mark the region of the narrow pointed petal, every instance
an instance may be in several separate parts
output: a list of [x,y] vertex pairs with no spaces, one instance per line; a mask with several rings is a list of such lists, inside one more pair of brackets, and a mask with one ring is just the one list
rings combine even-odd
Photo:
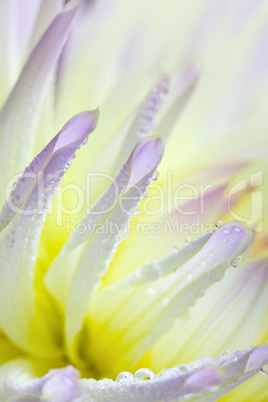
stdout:
[[185,263],[197,253],[205,244],[215,231],[212,231],[207,233],[187,244],[183,247],[177,251],[173,252],[166,256],[156,261],[145,265],[139,268],[133,273],[126,275],[126,277],[121,279],[116,282],[116,287],[119,286],[121,287],[147,283],[150,282],[154,282],[158,278],[162,277],[176,270]]
[[32,41],[30,44],[33,47],[41,37],[45,31],[48,26],[58,13],[59,13],[63,6],[63,2],[60,0],[50,0],[43,2],[41,0],[39,7],[32,36],[31,35]]
[[[66,328],[69,344],[72,343],[74,337],[81,328],[90,300],[100,286],[102,278],[105,274],[119,244],[123,239],[121,233],[127,230],[127,226],[133,212],[142,198],[163,155],[163,145],[161,139],[156,137],[141,141],[135,148],[116,179],[84,219],[82,223],[87,225],[87,237],[74,234],[74,240],[70,238],[70,245],[74,241],[81,246],[71,251],[67,243],[62,252],[52,265],[46,277],[46,286],[62,306],[66,306]],[[68,277],[64,287],[63,280],[67,271]],[[54,280],[59,277],[63,278],[58,283]],[[61,282],[61,289],[56,285]]]
[[0,327],[13,341],[26,349],[30,349],[29,340],[27,336],[29,329],[29,323],[33,318],[35,312],[34,303],[35,298],[34,283],[34,267],[40,235],[49,205],[56,192],[56,187],[60,185],[63,176],[71,164],[76,152],[87,140],[88,135],[96,126],[98,113],[94,111],[81,113],[72,118],[25,170],[23,174],[15,185],[0,215],[1,224],[0,263],[1,267],[0,276],[0,303],[3,307],[0,311]]
[[34,3],[30,0],[26,0],[23,2],[15,0],[7,2],[1,2],[0,7],[0,51],[1,57],[0,92],[0,105],[2,105],[15,82],[21,70],[24,61],[27,56],[27,52],[33,29],[37,12],[40,5],[40,0],[35,1]]
[[[164,259],[157,261],[153,264],[141,269],[136,273],[131,274],[121,281],[103,289],[92,301],[89,312],[89,317],[94,324],[91,329],[94,342],[89,348],[89,354],[94,355],[96,350],[105,350],[106,356],[113,361],[116,356],[120,356],[114,364],[113,369],[119,371],[126,365],[135,365],[161,335],[178,320],[182,320],[187,313],[189,308],[196,303],[197,299],[201,297],[210,286],[222,278],[231,261],[245,249],[251,239],[251,231],[237,222],[230,222],[214,232],[211,236],[207,235],[196,243],[200,248],[195,245],[187,252],[189,245],[185,246],[179,253],[174,252]],[[110,342],[114,345],[112,349]]]
[[133,376],[129,373],[120,373],[116,382],[106,379],[96,382],[89,380],[81,380],[87,392],[87,398],[92,398],[97,401],[107,401],[128,400],[130,394],[134,401],[142,400],[159,402],[163,400],[178,401],[189,401],[214,402],[249,379],[258,374],[264,363],[268,361],[268,345],[261,345],[257,347],[252,347],[244,351],[237,351],[228,356],[222,355],[217,356],[214,360],[207,357],[200,358],[193,362],[186,365],[178,365],[171,369],[164,370],[155,376],[151,370],[145,369],[138,370]]
[[[152,349],[143,364],[152,366],[159,370],[166,366],[172,366],[179,361],[190,361],[198,354],[205,355],[209,354],[214,356],[224,350],[235,350],[239,348],[247,348],[253,344],[258,344],[268,339],[268,323],[266,319],[268,304],[268,261],[267,257],[230,269],[221,281],[213,286],[210,292],[206,293],[192,309],[189,317],[185,322],[177,323],[165,334],[158,341]],[[165,355],[159,360],[159,353],[165,349]]]
[[5,187],[8,181],[12,179],[14,175],[20,173],[33,157],[34,137],[38,116],[46,86],[48,82],[68,35],[79,5],[78,1],[72,0],[54,20],[42,37],[30,56],[18,80],[0,113],[0,157],[1,161],[0,176],[0,206],[4,201],[5,191]]
[[[171,132],[173,128],[178,121],[182,115],[182,113],[190,100],[197,84],[198,78],[198,73],[197,69],[193,66],[188,66],[177,74],[178,77],[175,76],[172,83],[173,91],[171,90],[170,99],[172,99],[172,103],[168,105],[168,109],[164,113],[164,115],[161,120],[157,126],[155,131],[155,135],[160,135],[164,138],[167,138]],[[171,93],[175,92],[175,94]]]
[[[149,93],[146,97],[142,104],[139,108],[135,116],[132,124],[124,140],[123,145],[119,152],[115,168],[115,172],[117,172],[128,157],[131,151],[140,139],[151,135],[155,127],[155,120],[157,115],[163,104],[163,100],[169,89],[170,81],[170,77],[166,74],[162,74],[154,85]],[[163,135],[160,133],[156,135]]]

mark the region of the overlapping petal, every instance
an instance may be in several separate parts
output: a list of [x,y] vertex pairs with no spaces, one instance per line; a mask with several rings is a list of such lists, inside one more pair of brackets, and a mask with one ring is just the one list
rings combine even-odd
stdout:
[[[69,365],[65,369],[53,370],[40,379],[34,379],[33,368],[30,362],[23,360],[8,364],[0,369],[1,374],[0,389],[1,395],[9,401],[24,401],[49,399],[54,402],[67,402],[71,400],[76,402],[89,401],[126,401],[137,402],[143,400],[150,402],[171,401],[189,401],[214,402],[259,372],[263,365],[268,362],[268,345],[261,345],[256,348],[252,347],[243,351],[237,351],[230,355],[219,355],[214,359],[203,357],[186,365],[178,365],[171,369],[166,369],[155,375],[150,369],[140,369],[133,375],[128,372],[123,372],[118,375],[116,381],[105,379],[98,381],[91,379],[79,380],[79,372]],[[6,385],[3,390],[3,380]]]
[[[70,120],[26,169],[15,185],[0,214],[1,228],[0,259],[1,263],[0,280],[0,295],[2,307],[0,313],[0,327],[14,342],[26,349],[31,349],[29,342],[29,325],[35,314],[34,302],[36,297],[34,286],[34,269],[37,250],[41,232],[48,208],[57,188],[60,184],[62,179],[77,151],[87,140],[88,135],[96,127],[98,111],[81,113]],[[40,329],[41,334],[44,329]]]
[[[46,285],[55,298],[65,310],[66,322],[66,333],[69,345],[73,343],[74,337],[80,330],[90,300],[100,286],[102,278],[106,272],[118,246],[123,239],[122,233],[127,232],[127,226],[131,216],[144,194],[163,155],[163,145],[161,139],[157,137],[141,140],[137,145],[113,183],[86,216],[82,222],[86,227],[85,235],[80,235],[78,231],[73,235],[60,254],[55,260],[50,268],[46,277]],[[57,285],[61,282],[61,288]]]
[[235,222],[231,222],[216,231],[205,235],[201,238],[164,258],[142,268],[113,284],[104,288],[92,299],[88,315],[88,326],[85,328],[93,342],[83,348],[84,359],[90,358],[94,365],[102,370],[103,360],[97,357],[104,353],[107,364],[108,370],[112,370],[112,375],[128,366],[134,367],[152,346],[157,339],[177,320],[183,319],[188,310],[204,293],[212,284],[222,278],[231,261],[245,249],[251,237],[250,230]]

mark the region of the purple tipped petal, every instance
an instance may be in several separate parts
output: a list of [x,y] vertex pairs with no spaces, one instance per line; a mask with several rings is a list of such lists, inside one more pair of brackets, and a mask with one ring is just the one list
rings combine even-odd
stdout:
[[[96,331],[102,329],[102,335],[105,339],[105,352],[112,362],[116,358],[116,370],[122,370],[126,364],[137,364],[152,347],[157,340],[178,320],[183,320],[188,311],[207,290],[211,286],[222,278],[226,270],[237,256],[245,249],[251,237],[251,231],[237,222],[230,222],[219,229],[204,235],[200,238],[165,257],[138,269],[133,273],[113,284],[102,289],[95,297],[90,306],[89,315],[93,322],[98,325]],[[89,352],[103,347],[94,336]],[[111,348],[108,336],[112,333],[116,336],[117,347]],[[102,305],[106,305],[105,312]],[[101,326],[105,323],[105,329]]]
[[82,401],[85,395],[85,391],[81,387],[78,381],[80,374],[78,371],[71,366],[67,366],[66,368],[59,370],[52,370],[45,376],[44,381],[44,385],[42,386],[41,397],[50,401],[55,402],[59,402],[76,401],[74,402]]
[[58,135],[56,143],[53,152],[55,152],[64,147],[70,145],[70,143],[82,140],[86,137],[88,133],[92,132],[95,128],[97,124],[98,118],[98,110],[92,112],[88,111],[87,112],[83,112],[77,115],[72,119],[67,122]]
[[[94,130],[96,126],[98,118],[98,111],[89,112],[87,111],[79,114],[72,118],[50,142],[39,155],[37,155],[27,168],[14,186],[12,191],[7,201],[0,214],[0,231],[4,229],[5,227],[17,213],[22,214],[26,213],[38,207],[38,212],[42,213],[46,204],[49,202],[55,188],[61,180],[63,170],[77,149],[85,143],[90,132]],[[41,197],[37,202],[36,198],[40,197],[40,190],[41,186],[45,186],[46,198]],[[42,172],[42,177],[40,181],[40,172]],[[40,183],[43,179],[44,183]]]
[[182,115],[184,110],[192,96],[196,86],[199,76],[199,74],[195,66],[190,65],[178,72],[173,78],[171,82],[171,87],[169,99],[166,109],[161,120],[157,126],[155,131],[155,135],[161,135],[162,138],[167,138],[171,132],[173,128],[178,121]]
[[56,17],[42,37],[30,56],[18,80],[4,106],[0,114],[0,157],[1,161],[0,178],[1,189],[0,194],[0,205],[4,202],[5,184],[16,174],[20,172],[33,156],[34,136],[38,115],[47,84],[69,33],[74,18],[78,8],[79,2],[75,0],[68,3],[61,13]]
[[[130,394],[133,401],[145,400],[149,402],[166,401],[191,401],[214,402],[259,372],[255,369],[248,374],[245,370],[245,365],[258,348],[256,348],[251,348],[245,351],[238,351],[228,356],[222,355],[218,356],[208,364],[200,365],[200,361],[164,370],[153,378],[142,381],[135,381],[136,374],[132,375],[119,375],[117,382],[105,379],[97,382],[93,382],[89,380],[81,380],[83,386],[87,392],[86,397],[104,401],[128,400]],[[144,370],[146,376],[146,369],[141,369],[138,371]],[[267,346],[263,347],[267,350]]]
[[[96,126],[98,111],[80,113],[72,118],[25,170],[23,174],[14,187],[0,215],[2,234],[2,241],[0,245],[0,262],[1,266],[0,277],[0,304],[7,306],[0,310],[0,326],[9,337],[16,343],[27,349],[33,348],[33,341],[29,345],[27,320],[32,320],[34,312],[34,264],[43,223],[45,219],[47,210],[56,191],[76,152],[87,140],[88,135]],[[53,354],[53,347],[48,352]]]
[[162,157],[164,150],[163,143],[160,137],[153,137],[142,141],[137,144],[132,155],[132,161],[131,172],[129,180],[125,192],[132,187],[136,185],[148,174],[153,170],[154,170],[159,163]]
[[25,360],[14,360],[11,364],[7,363],[2,369],[0,381],[0,397],[1,401],[8,401],[25,402],[47,400],[53,402],[82,402],[84,399],[85,393],[79,381],[80,373],[74,367],[70,366],[60,369],[52,369],[47,374],[40,378],[34,380],[32,362]]
[[[122,233],[128,231],[128,223],[133,212],[142,198],[163,155],[163,145],[160,138],[153,137],[141,141],[134,149],[127,161],[112,184],[100,198],[78,226],[83,225],[86,229],[82,235],[77,230],[55,260],[49,270],[46,277],[46,285],[55,298],[66,308],[66,322],[69,339],[73,339],[76,333],[80,330],[89,301],[98,289],[118,246],[123,239]],[[60,291],[55,278],[61,278],[62,285]],[[74,249],[80,244],[80,250]],[[84,286],[80,287],[82,282]]]
[[132,124],[127,134],[122,147],[117,158],[117,162],[115,168],[116,173],[120,168],[127,158],[129,154],[134,147],[141,138],[151,136],[154,129],[156,117],[160,110],[163,105],[163,101],[165,96],[169,89],[170,81],[170,77],[166,74],[162,74],[158,79],[149,93],[138,110],[135,116]]
[[217,371],[212,367],[207,367],[200,370],[199,370],[192,374],[188,380],[187,379],[186,383],[188,386],[188,390],[191,392],[193,389],[197,391],[202,390],[205,388],[209,388],[215,386],[219,384],[222,378],[222,373],[221,371]]
[[[149,402],[172,401],[189,401],[214,402],[222,397],[259,372],[263,363],[268,363],[267,351],[268,345],[261,345],[242,351],[237,351],[229,355],[224,354],[217,356],[214,360],[206,357],[200,358],[193,362],[185,365],[179,365],[172,368],[166,369],[155,375],[151,370],[142,368],[137,371],[134,375],[128,372],[119,373],[115,381],[106,378],[99,381],[92,379],[79,379],[79,372],[71,366],[61,369],[51,370],[43,378],[32,380],[24,379],[31,377],[27,370],[27,366],[22,366],[19,372],[11,368],[4,379],[6,385],[3,389],[0,379],[0,396],[5,399],[10,397],[11,400],[20,401],[35,400],[37,398],[48,399],[55,402],[109,401],[145,401]],[[254,368],[247,369],[254,359]]]
[[258,346],[260,347],[254,349],[250,355],[248,359],[247,364],[245,370],[247,372],[254,370],[258,370],[260,369],[268,363],[268,347],[266,346]]

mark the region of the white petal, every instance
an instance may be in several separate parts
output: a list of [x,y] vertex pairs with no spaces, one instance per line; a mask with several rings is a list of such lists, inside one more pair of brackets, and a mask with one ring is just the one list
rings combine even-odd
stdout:
[[221,279],[230,263],[247,245],[251,236],[250,230],[235,222],[229,222],[210,236],[206,235],[195,243],[201,248],[185,246],[185,250],[191,251],[191,255],[182,249],[180,253],[174,253],[166,258],[144,268],[113,285],[102,289],[91,302],[89,313],[90,320],[93,324],[88,328],[92,341],[85,349],[90,357],[94,355],[94,361],[98,366],[97,357],[98,351],[105,354],[110,361],[114,360],[116,355],[119,356],[114,364],[110,369],[117,371],[130,364],[134,367],[139,360],[153,345],[156,340],[177,320],[183,319],[188,310],[204,293],[212,284]]
[[6,186],[9,180],[14,180],[14,176],[21,172],[33,157],[34,137],[38,115],[46,86],[47,83],[66,40],[78,7],[77,1],[73,0],[53,21],[31,54],[17,82],[0,113],[0,157],[1,161],[0,170],[0,205],[4,202]]

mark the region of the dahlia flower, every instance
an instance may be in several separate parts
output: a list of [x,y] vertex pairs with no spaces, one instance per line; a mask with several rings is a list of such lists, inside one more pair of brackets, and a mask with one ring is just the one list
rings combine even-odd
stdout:
[[267,202],[267,140],[266,105],[268,89],[267,60],[267,5],[260,1],[202,1],[198,3],[141,1],[45,1],[1,1],[1,41],[0,186],[0,390],[0,401],[216,401],[267,401],[268,327],[267,315],[268,263],[265,249],[268,227],[263,215]]

